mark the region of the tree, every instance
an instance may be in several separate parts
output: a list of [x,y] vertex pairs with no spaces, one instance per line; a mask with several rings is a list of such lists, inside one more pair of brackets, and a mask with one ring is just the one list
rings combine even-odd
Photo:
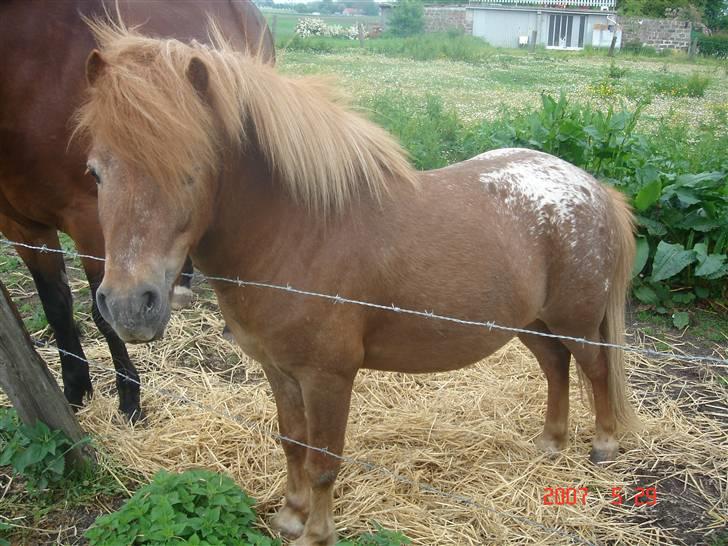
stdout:
[[424,28],[424,9],[421,0],[399,0],[396,5],[392,8],[392,13],[389,21],[389,25],[392,33],[396,36],[408,36],[423,32]]

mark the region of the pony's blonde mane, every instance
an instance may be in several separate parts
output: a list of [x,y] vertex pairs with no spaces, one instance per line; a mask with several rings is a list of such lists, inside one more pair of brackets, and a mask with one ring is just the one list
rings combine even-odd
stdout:
[[[123,159],[138,166],[169,188],[179,187],[180,181],[197,178],[202,171],[218,172],[222,148],[231,144],[244,148],[254,143],[265,157],[275,178],[285,185],[292,196],[310,208],[321,212],[342,210],[365,189],[378,199],[386,193],[389,182],[415,182],[415,173],[399,144],[382,129],[351,111],[334,98],[325,86],[315,81],[285,78],[256,56],[232,50],[213,23],[210,28],[213,47],[167,39],[162,40],[146,37],[117,23],[90,21],[106,66],[89,90],[88,99],[76,115],[76,131],[89,134]],[[203,98],[188,80],[186,71],[193,57],[202,60],[209,74],[209,88]]]

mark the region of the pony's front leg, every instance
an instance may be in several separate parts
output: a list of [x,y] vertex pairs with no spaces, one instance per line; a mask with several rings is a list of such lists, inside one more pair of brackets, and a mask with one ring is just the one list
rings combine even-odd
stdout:
[[287,461],[287,481],[283,506],[273,519],[272,524],[280,532],[287,537],[296,538],[302,534],[309,511],[309,493],[310,489],[304,467],[307,449],[296,442],[307,443],[307,430],[303,399],[299,383],[293,378],[272,365],[264,365],[264,370],[272,388],[276,403],[278,416],[279,430],[282,437],[282,445]]
[[333,546],[336,541],[336,535],[332,512],[333,504],[333,487],[342,461],[337,457],[342,454],[352,388],[355,372],[343,371],[339,373],[324,371],[312,367],[307,370],[308,375],[300,378],[306,413],[308,432],[308,444],[316,448],[323,448],[334,455],[312,449],[307,449],[305,469],[310,485],[310,511],[302,536],[294,542],[294,546]]

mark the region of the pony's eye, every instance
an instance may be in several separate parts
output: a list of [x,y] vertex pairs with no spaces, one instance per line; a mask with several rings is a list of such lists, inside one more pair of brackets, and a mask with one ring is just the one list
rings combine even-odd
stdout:
[[87,171],[90,175],[94,177],[95,181],[98,186],[101,182],[101,181],[100,177],[97,172],[93,167],[89,166],[87,166]]

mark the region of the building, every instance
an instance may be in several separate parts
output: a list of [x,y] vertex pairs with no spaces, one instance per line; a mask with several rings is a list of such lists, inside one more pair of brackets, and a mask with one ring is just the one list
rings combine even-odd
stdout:
[[621,31],[617,24],[615,9],[615,0],[515,0],[482,0],[471,4],[466,7],[467,18],[472,20],[472,33],[496,47],[523,47],[531,44],[535,34],[535,44],[554,49],[581,49],[588,45],[596,47],[609,47],[616,33],[616,48],[621,46]]

